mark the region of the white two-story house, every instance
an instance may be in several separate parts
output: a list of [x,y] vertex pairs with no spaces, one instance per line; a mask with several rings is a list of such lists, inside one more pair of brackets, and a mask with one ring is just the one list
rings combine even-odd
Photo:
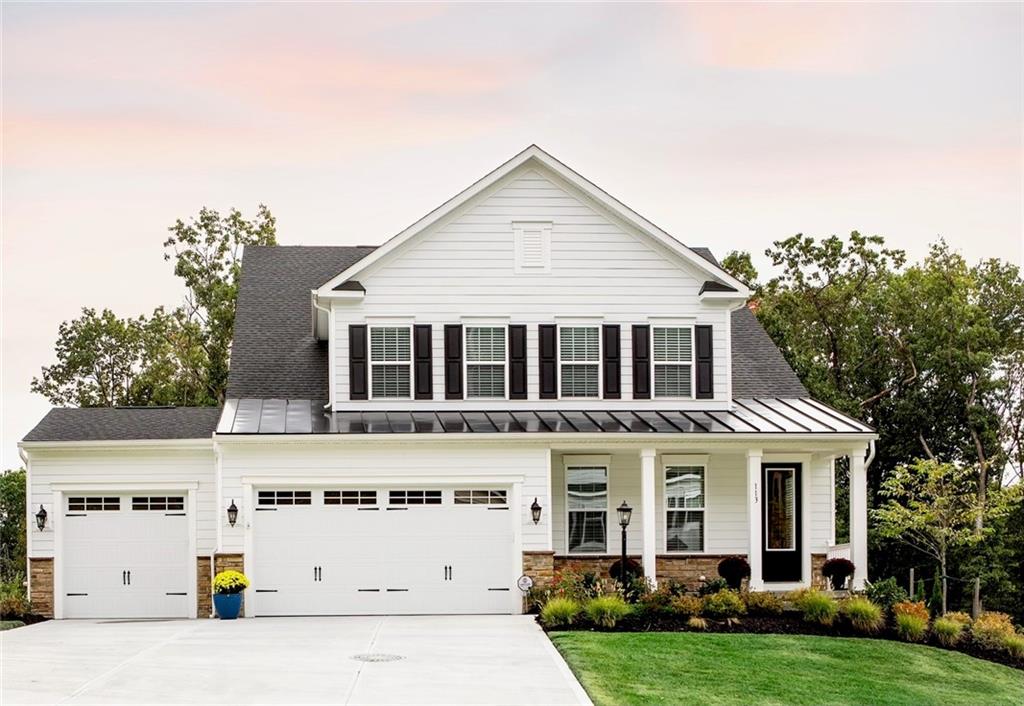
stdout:
[[[848,555],[856,565],[855,587],[866,575],[866,472],[875,435],[869,427],[811,399],[746,305],[749,292],[703,248],[689,248],[539,148],[531,146],[379,247],[262,247],[245,251],[227,400],[223,408],[53,409],[21,443],[28,470],[30,592],[36,610],[59,617],[208,617],[211,574],[228,567],[243,569],[253,582],[245,597],[246,616],[433,613],[514,613],[522,610],[523,575],[542,585],[566,565],[606,574],[621,552],[618,507],[628,504],[627,550],[649,579],[694,582],[731,554],[748,558],[753,590],[810,585],[828,553]],[[834,465],[839,457],[850,457],[850,545],[834,546]]]

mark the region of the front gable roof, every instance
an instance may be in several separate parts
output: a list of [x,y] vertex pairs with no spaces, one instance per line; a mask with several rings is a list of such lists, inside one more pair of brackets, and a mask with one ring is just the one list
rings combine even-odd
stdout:
[[316,292],[317,296],[329,297],[341,290],[342,286],[379,261],[486,191],[490,187],[517,170],[540,166],[549,170],[576,188],[603,209],[657,242],[705,275],[709,280],[730,288],[738,299],[750,296],[746,285],[728,273],[713,259],[688,247],[636,212],[537,146],[532,145],[521,152],[387,241],[371,253],[321,284]]

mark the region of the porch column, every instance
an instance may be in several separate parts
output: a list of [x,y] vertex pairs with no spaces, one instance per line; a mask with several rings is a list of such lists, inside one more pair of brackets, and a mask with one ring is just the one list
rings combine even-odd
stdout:
[[747,495],[748,517],[748,562],[750,566],[751,575],[749,581],[749,587],[751,591],[759,591],[764,589],[762,566],[762,492],[760,481],[762,473],[762,449],[749,449],[747,453]]
[[641,467],[641,509],[642,531],[642,563],[645,577],[653,586],[656,582],[656,526],[657,514],[655,498],[655,449],[642,449],[640,453]]
[[852,584],[853,590],[863,590],[867,577],[868,560],[867,553],[867,487],[865,457],[865,448],[853,448],[849,455],[849,529],[850,557],[855,566]]

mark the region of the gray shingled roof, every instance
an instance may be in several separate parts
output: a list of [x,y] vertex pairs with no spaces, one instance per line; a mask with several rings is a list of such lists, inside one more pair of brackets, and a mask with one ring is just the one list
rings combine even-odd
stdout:
[[328,389],[327,343],[314,339],[312,331],[310,292],[373,251],[374,247],[308,246],[259,246],[245,248],[227,391],[227,397],[298,398],[313,399],[326,396]]
[[216,428],[221,410],[217,407],[138,407],[134,408],[53,408],[22,440],[27,442],[60,441],[205,439],[210,438]]
[[809,397],[808,392],[760,323],[749,309],[745,307],[732,313],[731,326],[733,359],[732,364],[733,397]]

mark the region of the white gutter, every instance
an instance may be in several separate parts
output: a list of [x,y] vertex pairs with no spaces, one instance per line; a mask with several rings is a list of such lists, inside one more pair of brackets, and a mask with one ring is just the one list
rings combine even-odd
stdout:
[[876,454],[876,444],[877,434],[870,439],[869,444],[869,450],[867,458],[865,462],[865,473],[869,470],[870,466],[874,459]]

